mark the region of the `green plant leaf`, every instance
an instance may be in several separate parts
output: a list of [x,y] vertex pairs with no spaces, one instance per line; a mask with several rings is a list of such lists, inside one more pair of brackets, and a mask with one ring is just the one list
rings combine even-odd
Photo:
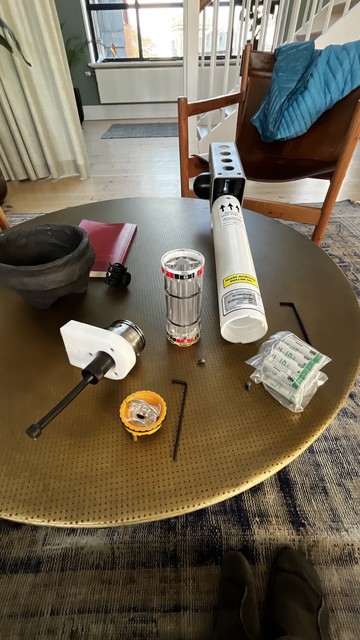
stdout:
[[[23,53],[19,42],[11,28],[0,18],[0,26],[11,39],[17,51],[21,56],[27,65],[31,67],[31,63],[26,59]],[[13,49],[6,39],[0,34],[0,45],[8,49],[9,52],[13,53]]]
[[5,38],[0,33],[0,46],[2,46],[6,48],[11,53],[13,53],[13,50],[11,46]]
[[75,36],[71,36],[65,40],[65,48],[67,56],[69,68],[71,69],[75,67],[81,60],[86,58],[86,52],[88,44],[92,42],[87,40],[83,41],[79,38]]

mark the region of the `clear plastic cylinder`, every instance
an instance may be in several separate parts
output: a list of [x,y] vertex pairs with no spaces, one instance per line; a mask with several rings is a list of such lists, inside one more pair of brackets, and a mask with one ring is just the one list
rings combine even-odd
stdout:
[[179,346],[190,346],[199,340],[201,331],[201,309],[203,276],[205,264],[205,258],[200,252],[190,249],[178,249],[165,253],[161,259],[161,266],[164,277],[164,283],[166,307],[166,333],[170,342]]

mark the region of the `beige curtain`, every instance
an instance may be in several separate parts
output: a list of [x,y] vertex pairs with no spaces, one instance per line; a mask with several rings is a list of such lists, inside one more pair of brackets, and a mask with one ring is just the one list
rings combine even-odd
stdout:
[[59,178],[76,174],[85,179],[90,176],[89,166],[70,75],[54,0],[1,0],[0,16],[16,34],[25,56],[33,66],[27,66],[18,53],[11,54],[4,48],[0,46],[0,166],[6,179],[17,180],[29,179],[34,180],[47,177]]

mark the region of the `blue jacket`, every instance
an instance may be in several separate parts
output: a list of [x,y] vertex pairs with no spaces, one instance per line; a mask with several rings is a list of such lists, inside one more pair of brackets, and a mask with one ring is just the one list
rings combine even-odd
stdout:
[[330,45],[322,50],[315,50],[313,41],[291,43],[283,45],[275,50],[276,59],[273,71],[271,88],[256,114],[250,120],[257,128],[264,142],[294,138],[306,132],[310,127],[322,114],[354,89],[360,86],[360,40],[341,45]]

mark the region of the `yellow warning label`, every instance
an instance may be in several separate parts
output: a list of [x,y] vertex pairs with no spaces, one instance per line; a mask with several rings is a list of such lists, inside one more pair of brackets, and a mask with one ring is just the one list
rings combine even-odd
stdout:
[[223,279],[223,287],[225,288],[232,285],[241,283],[242,284],[250,284],[258,288],[258,284],[256,278],[253,276],[249,274],[232,274]]

